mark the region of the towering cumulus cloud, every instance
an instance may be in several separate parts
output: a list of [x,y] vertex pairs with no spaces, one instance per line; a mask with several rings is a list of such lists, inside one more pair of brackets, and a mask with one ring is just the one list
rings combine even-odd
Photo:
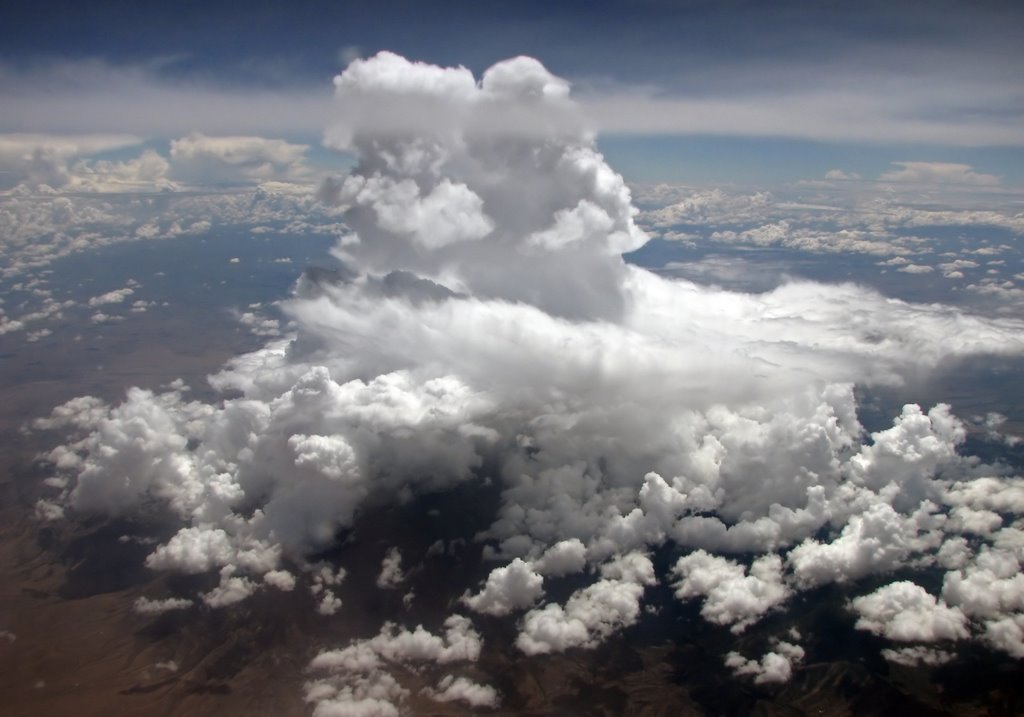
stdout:
[[[647,586],[668,582],[682,601],[700,600],[705,618],[740,633],[808,587],[855,580],[912,564],[949,569],[941,597],[904,582],[864,597],[851,608],[850,621],[901,643],[961,640],[972,634],[1011,654],[1024,653],[1024,593],[1014,576],[1022,556],[1019,487],[1005,471],[959,455],[965,428],[946,406],[907,406],[890,428],[867,437],[859,423],[853,385],[894,384],[954,357],[1024,351],[1024,324],[1015,320],[983,320],[943,306],[906,304],[855,286],[793,282],[763,295],[732,293],[659,277],[625,262],[622,255],[644,244],[628,188],[598,152],[565,82],[528,57],[498,63],[477,80],[464,68],[440,68],[383,53],[354,63],[335,80],[340,121],[326,133],[329,145],[356,154],[354,171],[321,187],[321,200],[343,208],[348,231],[337,242],[338,271],[307,272],[284,307],[296,335],[234,360],[211,381],[226,397],[213,405],[189,400],[183,392],[132,391],[120,406],[82,397],[59,408],[41,426],[72,428],[78,436],[49,454],[63,492],[39,507],[42,514],[124,513],[157,499],[182,519],[182,530],[148,557],[152,569],[221,573],[219,589],[196,597],[218,606],[291,581],[290,569],[323,592],[328,584],[304,557],[326,547],[369,506],[408,501],[467,482],[494,485],[501,499],[487,531],[464,538],[483,542],[495,569],[484,583],[453,587],[451,605],[519,625],[518,648],[529,655],[597,645],[640,619]],[[401,634],[392,625],[374,642],[345,648],[347,678],[309,688],[328,715],[345,700],[364,701],[383,677],[364,676],[405,655],[384,646],[442,639],[422,631]],[[429,694],[494,702],[491,689],[451,676]],[[564,603],[547,601],[545,581],[569,574],[588,576]],[[677,551],[671,571],[657,575],[649,552],[660,545]],[[934,630],[906,630],[907,615],[931,615]],[[786,658],[770,679],[786,679],[799,660]],[[430,569],[404,552],[402,570]],[[738,674],[769,675],[768,660]],[[397,685],[381,698],[404,699]],[[317,667],[337,661],[326,652]],[[786,642],[789,657],[804,651]]]

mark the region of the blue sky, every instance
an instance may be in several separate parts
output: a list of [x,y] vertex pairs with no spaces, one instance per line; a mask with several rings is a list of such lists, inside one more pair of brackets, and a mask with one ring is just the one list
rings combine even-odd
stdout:
[[672,2],[661,0],[577,2],[465,2],[421,3],[390,0],[370,3],[183,2],[167,3],[97,2],[8,3],[0,12],[0,132],[119,133],[164,140],[199,130],[212,135],[256,135],[316,143],[331,114],[331,78],[352,58],[388,49],[415,59],[445,65],[464,65],[478,74],[496,61],[519,54],[533,55],[569,81],[601,132],[603,149],[628,178],[641,181],[768,183],[820,177],[832,168],[874,179],[900,161],[957,162],[1017,186],[1024,181],[1024,55],[1018,36],[1024,9],[1012,2]]

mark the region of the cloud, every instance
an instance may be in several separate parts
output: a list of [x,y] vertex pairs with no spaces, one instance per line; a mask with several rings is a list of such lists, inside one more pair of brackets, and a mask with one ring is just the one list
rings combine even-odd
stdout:
[[902,507],[918,505],[924,499],[935,499],[937,495],[934,479],[941,474],[954,472],[965,464],[956,449],[965,441],[967,433],[964,424],[953,415],[949,404],[938,404],[926,413],[913,404],[905,406],[890,428],[872,434],[871,444],[862,446],[857,454],[850,459],[850,479],[877,491],[887,489],[894,491],[890,499]]
[[234,575],[234,566],[225,566],[221,571],[221,580],[219,585],[202,596],[204,603],[212,608],[222,608],[238,603],[252,595],[257,590],[257,585],[252,581],[244,577]]
[[647,557],[636,553],[631,553],[605,566],[603,579],[572,594],[564,606],[554,603],[530,611],[523,618],[516,646],[527,655],[534,655],[561,652],[574,647],[594,647],[618,631],[635,623],[640,613],[640,603],[646,586],[655,583],[653,566]]
[[9,132],[67,133],[70,127],[78,134],[107,132],[160,137],[177,137],[193,132],[215,135],[239,134],[284,136],[298,134],[318,134],[326,124],[330,114],[330,91],[321,86],[278,89],[231,89],[197,80],[186,83],[167,81],[158,76],[151,63],[121,64],[101,60],[81,61],[68,60],[38,63],[27,69],[0,66],[0,93],[7,97],[15,97],[0,129]]
[[1024,514],[1024,478],[998,478],[989,476],[975,479],[955,482],[946,489],[943,496],[944,503],[955,506],[964,506],[1003,513]]
[[347,576],[347,572],[343,567],[334,568],[328,565],[312,566],[312,582],[309,587],[310,594],[319,599],[317,607],[317,612],[322,615],[328,616],[336,613],[343,607],[343,603],[335,594],[332,588],[339,586]]
[[134,612],[144,615],[156,615],[171,611],[183,610],[193,606],[193,601],[188,599],[180,598],[168,598],[160,600],[154,600],[143,597],[139,597],[133,605]]
[[239,322],[249,327],[254,335],[268,337],[276,337],[281,335],[281,331],[280,322],[276,319],[266,318],[254,312],[244,312],[239,317]]
[[725,660],[725,665],[733,670],[737,676],[753,676],[756,684],[782,683],[787,682],[792,678],[793,667],[804,659],[805,652],[801,646],[779,640],[775,644],[774,649],[768,652],[758,661],[745,658],[739,653],[734,651],[728,653]]
[[886,503],[877,502],[862,512],[852,516],[834,541],[826,544],[809,538],[793,549],[787,557],[797,583],[806,587],[835,582],[845,582],[858,579],[872,573],[890,571],[902,564],[913,549],[913,542],[917,535],[917,526],[913,521],[902,516]]
[[[877,83],[877,67],[851,68],[841,80],[833,67],[819,78],[793,77],[792,68],[758,63],[757,70],[746,69],[737,76],[718,70],[713,93],[702,87],[679,87],[670,82],[634,89],[590,82],[580,100],[593,124],[603,132],[637,134],[702,134],[785,137],[819,140],[942,144],[956,146],[1021,146],[1024,136],[1020,129],[1020,107],[1012,101],[1013,80],[992,74],[989,62],[983,75],[964,80],[964,67],[937,69],[924,81],[919,73],[891,74],[892,67],[917,64],[917,57],[890,63],[887,83]],[[40,62],[29,68],[0,66],[0,93],[12,98],[0,129],[7,131],[78,132],[110,131],[172,137],[195,131],[211,134],[242,133],[279,136],[318,134],[332,114],[329,93],[322,87],[301,83],[280,88],[232,87],[195,78],[186,84],[162,78],[151,63],[129,64],[93,60]],[[348,75],[368,87],[354,67],[360,60],[349,53]],[[557,78],[550,92],[565,93],[569,84]],[[397,117],[417,115],[399,102]],[[1000,112],[978,113],[976,107],[999,108]],[[530,114],[518,112],[508,119],[510,124]],[[464,69],[466,86],[473,83],[472,75]],[[430,67],[422,62],[424,75],[431,75]],[[393,72],[399,82],[409,74]],[[730,58],[730,70],[736,70],[734,58]]]
[[[737,91],[705,95],[674,96],[656,89],[610,91],[588,95],[580,100],[599,130],[608,133],[668,135],[675,134],[701,134],[799,138],[820,141],[852,141],[937,144],[955,146],[1019,146],[1024,140],[1024,133],[1007,118],[991,117],[966,120],[934,114],[936,107],[949,108],[948,97],[917,91],[908,86],[896,91],[836,89],[834,77],[831,86],[804,88],[778,88],[774,91],[751,92]],[[954,92],[960,100],[987,92],[960,86]],[[876,87],[877,83],[861,83],[865,87]],[[983,101],[999,101],[995,96]]]
[[572,538],[554,544],[549,548],[543,554],[533,565],[534,570],[542,575],[554,577],[559,577],[580,572],[586,567],[586,547],[578,538]]
[[852,608],[859,616],[856,627],[896,641],[907,642],[934,642],[944,640],[960,640],[968,637],[967,618],[961,610],[955,607],[951,608],[928,593],[923,588],[909,581],[900,581],[882,587],[868,595],[856,598],[852,602]]
[[528,607],[538,600],[543,594],[543,577],[534,571],[528,563],[516,558],[509,565],[494,569],[488,577],[485,586],[478,594],[465,596],[462,601],[474,611],[499,616]]
[[263,582],[285,592],[290,592],[295,588],[296,582],[295,576],[291,572],[284,570],[273,570],[263,574]]
[[915,667],[920,665],[935,666],[946,664],[954,659],[955,654],[945,651],[923,646],[914,646],[894,649],[884,649],[881,653],[887,660],[910,667]]
[[861,178],[859,174],[855,172],[849,172],[839,169],[830,169],[825,175],[825,180],[836,181],[853,181],[858,180]]
[[959,607],[965,614],[977,618],[999,618],[1014,612],[1024,612],[1024,575],[1019,573],[1020,565],[1016,556],[1009,552],[984,546],[972,562],[962,569],[947,572],[943,581],[942,597],[948,604]]
[[289,143],[283,140],[251,136],[208,136],[197,132],[171,141],[169,155],[171,176],[184,182],[201,186],[238,183],[256,183],[269,180],[300,180],[309,174],[304,159],[309,146]]
[[174,191],[182,188],[168,177],[172,165],[163,155],[152,149],[146,149],[139,156],[118,162],[106,160],[80,160],[70,167],[71,175],[66,190],[84,192],[107,193]]
[[[669,194],[675,201],[665,206],[651,210],[642,215],[645,222],[655,227],[666,227],[686,223],[713,223],[730,217],[734,220],[757,219],[761,218],[765,209],[771,205],[773,198],[769,192],[757,192],[747,195],[743,194],[737,195],[728,193],[720,188],[709,189],[687,190],[683,196],[674,196],[676,191]],[[657,194],[651,199],[660,198],[665,194]],[[670,187],[664,187],[665,192]]]
[[754,561],[748,570],[738,563],[710,555],[701,549],[677,560],[673,572],[677,577],[675,596],[682,600],[697,597],[705,597],[701,612],[702,616],[711,622],[722,625],[731,625],[734,633],[742,632],[769,610],[785,601],[790,592],[782,580],[782,559],[777,555],[766,555]]
[[215,567],[225,566],[232,561],[235,552],[226,532],[220,529],[208,529],[197,527],[189,527],[181,530],[166,544],[161,546],[147,558],[147,566],[157,570],[172,570],[188,573],[203,573]]
[[[343,649],[320,652],[311,662],[309,668],[317,676],[305,685],[305,700],[314,705],[314,715],[354,714],[365,715],[397,715],[409,693],[392,674],[407,665],[413,669],[424,669],[434,665],[448,665],[459,662],[474,662],[478,659],[482,644],[480,636],[464,616],[454,615],[445,620],[443,636],[429,632],[420,626],[411,631],[399,629],[395,624],[387,623],[376,637],[365,640],[356,640]],[[497,693],[493,688],[475,683],[465,678],[446,675],[439,681],[437,691],[427,692],[440,701],[462,700],[473,706],[497,705]]]
[[1024,616],[1018,614],[986,622],[984,640],[994,647],[1018,659],[1024,658]]
[[896,271],[909,274],[927,274],[934,271],[934,267],[926,265],[915,264],[911,263],[900,267]]
[[386,589],[395,588],[405,580],[405,576],[402,571],[401,566],[401,554],[395,546],[389,549],[382,562],[381,569],[376,580],[376,584],[379,588]]
[[995,186],[1001,184],[1001,178],[994,175],[975,172],[971,166],[966,164],[934,162],[905,161],[891,163],[900,168],[881,174],[878,181],[901,182],[919,184],[949,184],[979,186]]
[[130,287],[126,287],[121,289],[113,290],[104,294],[89,298],[88,305],[91,307],[110,304],[121,303],[134,293],[134,289]]
[[140,145],[141,139],[131,134],[87,134],[79,135],[9,133],[0,135],[0,190],[19,184],[25,184],[34,188],[43,185],[57,189],[73,181],[68,165],[72,160],[102,152]]
[[455,677],[451,675],[445,675],[434,689],[425,692],[433,699],[440,702],[462,702],[474,708],[497,708],[500,704],[500,700],[497,692],[492,686],[479,684],[465,677]]
[[[170,141],[169,149],[142,147],[142,140],[132,136],[104,135],[65,136],[59,135],[0,134],[0,189],[42,193],[81,193],[108,194],[177,192],[193,187],[214,187],[252,185],[264,182],[309,182],[313,175],[306,161],[308,146],[260,136],[211,136],[193,132]],[[116,161],[95,156],[114,150],[127,150],[134,147],[142,149],[136,156]]]
[[[55,481],[47,501],[70,517],[163,507],[180,522],[177,534],[155,546],[146,563],[154,569],[221,575],[217,588],[191,597],[221,607],[263,588],[288,584],[281,571],[327,549],[372,506],[405,503],[456,488],[493,491],[498,504],[475,539],[485,558],[500,561],[481,585],[452,585],[451,604],[517,623],[516,647],[528,656],[596,646],[639,621],[647,587],[671,579],[680,598],[703,598],[702,615],[741,632],[803,589],[942,562],[948,565],[942,597],[947,610],[984,623],[991,644],[1011,647],[1023,588],[1013,580],[1012,534],[982,513],[1013,502],[1012,484],[996,469],[960,454],[967,431],[948,406],[907,405],[888,427],[866,436],[853,388],[910,385],[933,368],[979,354],[1021,355],[1024,325],[1017,317],[983,318],[941,304],[908,304],[857,285],[789,281],[755,295],[669,279],[626,263],[622,255],[645,244],[630,190],[602,157],[564,82],[527,57],[500,62],[477,81],[467,69],[429,66],[384,53],[352,63],[337,80],[338,116],[327,141],[357,157],[351,173],[323,183],[319,195],[334,214],[336,269],[307,271],[280,310],[294,333],[232,360],[210,379],[217,401],[187,400],[180,386],[159,392],[132,389],[119,405],[82,397],[59,407],[38,426],[69,434],[48,455]],[[354,708],[392,713],[409,692],[392,662],[475,660],[481,643],[465,617],[456,617],[444,636],[386,626],[378,636],[316,657],[307,697],[322,715]],[[293,218],[304,205],[291,194],[264,191],[231,198],[221,216]],[[803,649],[781,642],[758,662],[730,656],[731,668],[764,681],[787,679]],[[683,202],[651,223],[742,208],[759,214],[769,199],[718,194]],[[884,632],[916,609],[935,618],[941,607],[914,593],[887,613],[881,596],[861,604],[867,620]],[[345,610],[335,592],[345,569],[309,565],[304,579],[323,615]],[[670,575],[659,575],[649,554],[662,545],[685,551]],[[543,604],[546,583],[573,574],[570,596]],[[397,547],[381,565],[382,584],[391,584],[401,569]],[[282,151],[285,164],[298,150],[261,144],[239,150],[247,157]],[[984,545],[973,555],[956,537],[981,525]],[[227,163],[234,146],[195,141]],[[769,244],[792,227],[759,223]],[[904,225],[925,219],[912,212],[890,220]],[[187,217],[200,221],[206,204],[196,203]],[[982,477],[998,481],[993,489],[968,483]]]

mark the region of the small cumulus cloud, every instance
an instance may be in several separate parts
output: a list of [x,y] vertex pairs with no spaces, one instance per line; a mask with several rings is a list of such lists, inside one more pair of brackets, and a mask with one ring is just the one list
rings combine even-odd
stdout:
[[898,272],[910,274],[926,274],[931,273],[935,270],[933,266],[911,263],[903,265],[896,269]]
[[1001,178],[995,175],[976,172],[969,164],[911,161],[892,162],[898,168],[879,175],[879,181],[930,185],[939,184],[978,186],[998,186],[1001,182]]
[[861,179],[861,175],[855,172],[849,172],[839,169],[832,169],[825,173],[825,179],[831,181],[853,181]]
[[406,579],[401,567],[402,557],[400,552],[397,547],[392,547],[388,551],[382,561],[381,569],[376,580],[376,584],[379,588],[386,589],[392,589],[397,587]]
[[[482,645],[481,638],[468,619],[460,615],[454,615],[445,620],[443,634],[435,634],[419,626],[412,630],[403,630],[390,623],[386,624],[374,638],[353,641],[346,648],[320,652],[311,662],[309,668],[313,678],[305,684],[305,700],[315,706],[316,714],[398,715],[411,694],[394,676],[392,672],[406,666],[420,671],[434,665],[448,666],[475,662],[479,657]],[[441,702],[462,701],[474,707],[493,707],[498,705],[498,691],[464,677],[445,674],[434,688],[424,693]]]
[[805,656],[805,651],[801,646],[778,639],[775,644],[773,649],[765,654],[758,660],[748,659],[738,652],[732,651],[727,654],[724,664],[731,669],[736,676],[753,677],[755,683],[760,684],[785,683],[791,679],[794,668],[802,662]]
[[88,306],[93,307],[111,304],[121,303],[134,293],[134,289],[130,287],[114,290],[101,295],[95,296],[89,299]]

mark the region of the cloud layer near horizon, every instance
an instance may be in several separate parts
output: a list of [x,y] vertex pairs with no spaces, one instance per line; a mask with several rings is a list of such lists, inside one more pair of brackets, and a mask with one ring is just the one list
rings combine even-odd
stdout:
[[[941,603],[915,586],[892,587],[853,605],[865,629],[900,640],[960,639],[969,631],[1010,654],[1024,653],[1022,598],[1011,574],[1023,556],[1015,478],[957,453],[966,431],[947,406],[907,406],[888,429],[867,437],[858,420],[854,384],[893,385],[943,363],[981,353],[1024,353],[1024,322],[971,316],[949,307],[902,303],[858,286],[794,282],[757,296],[669,280],[625,263],[621,255],[644,244],[629,189],[597,151],[564,82],[529,57],[498,63],[477,80],[464,68],[440,68],[385,53],[353,63],[336,81],[340,121],[327,132],[332,144],[359,157],[351,174],[323,185],[320,199],[344,212],[347,230],[335,247],[341,270],[306,274],[283,309],[297,334],[231,361],[211,383],[238,396],[210,404],[189,400],[182,389],[160,394],[134,389],[120,406],[82,397],[60,407],[40,427],[73,429],[79,436],[49,453],[62,491],[42,512],[125,513],[156,497],[183,521],[180,532],[152,553],[147,564],[157,570],[221,573],[221,585],[199,599],[221,607],[259,590],[289,584],[284,569],[306,569],[322,593],[344,576],[323,577],[304,557],[329,545],[366,505],[403,501],[468,482],[497,481],[502,502],[482,540],[498,564],[484,585],[468,586],[461,603],[470,610],[520,620],[519,649],[528,655],[596,645],[639,619],[645,587],[671,581],[680,600],[702,599],[705,618],[741,633],[800,590],[919,564],[949,568]],[[374,693],[400,703],[405,692],[381,673],[379,658],[393,641],[412,640],[388,627],[355,673],[308,689],[321,714]],[[731,652],[726,664],[761,681],[785,680],[804,655],[800,646],[780,641],[759,663]],[[589,569],[598,577],[560,604],[544,602],[544,579]],[[646,552],[667,542],[692,551],[659,576]],[[498,699],[486,688],[450,677],[435,692]],[[930,615],[936,630],[909,634],[902,625],[916,613]],[[1002,585],[1001,600],[984,604],[976,594]],[[440,637],[413,633],[443,651]]]
[[[633,135],[707,135],[807,139],[812,141],[928,144],[952,147],[1022,147],[1024,141],[1014,65],[993,62],[1009,60],[1009,41],[1003,52],[967,66],[940,51],[947,48],[890,47],[887,59],[874,58],[870,51],[820,64],[817,57],[800,67],[768,57],[746,62],[701,57],[702,71],[671,69],[679,59],[673,57],[662,67],[650,59],[642,67],[660,77],[627,79],[594,67],[574,78],[589,123],[600,132]],[[334,113],[328,88],[303,76],[277,86],[232,83],[203,76],[183,79],[165,71],[168,58],[131,62],[95,58],[74,60],[48,57],[26,65],[0,62],[0,95],[8,101],[0,132],[88,133],[113,132],[170,138],[196,132],[218,135],[316,136]],[[973,51],[995,52],[981,41]],[[926,52],[933,61],[922,64],[919,53]]]

